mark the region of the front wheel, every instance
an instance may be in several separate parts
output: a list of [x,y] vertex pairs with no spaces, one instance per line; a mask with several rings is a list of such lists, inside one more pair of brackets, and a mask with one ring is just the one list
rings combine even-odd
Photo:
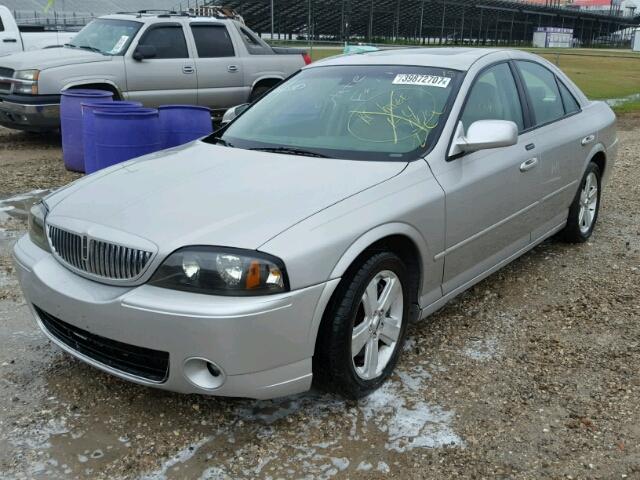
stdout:
[[350,276],[344,278],[329,306],[319,332],[313,361],[314,379],[324,388],[354,399],[365,396],[380,386],[391,374],[399,358],[405,338],[411,300],[409,277],[404,263],[392,252],[374,253]]
[[572,243],[581,243],[587,241],[591,236],[597,220],[600,205],[601,183],[601,173],[599,167],[592,161],[588,166],[584,175],[578,191],[570,207],[566,226],[561,233],[562,240]]

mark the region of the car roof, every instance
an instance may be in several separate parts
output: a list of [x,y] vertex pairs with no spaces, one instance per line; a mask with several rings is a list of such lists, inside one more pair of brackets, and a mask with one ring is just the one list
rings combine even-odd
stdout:
[[488,55],[493,55],[498,59],[503,58],[507,59],[514,50],[506,49],[486,48],[445,47],[439,48],[397,48],[361,53],[341,55],[312,63],[309,68],[315,66],[342,65],[391,65],[424,66],[444,68],[466,71],[479,59]]

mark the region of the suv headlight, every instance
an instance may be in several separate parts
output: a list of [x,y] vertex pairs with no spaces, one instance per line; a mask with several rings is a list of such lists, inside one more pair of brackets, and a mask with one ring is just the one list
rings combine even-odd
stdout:
[[44,250],[50,252],[49,244],[47,239],[45,222],[48,211],[46,205],[42,202],[38,202],[31,207],[29,214],[29,236],[32,242]]
[[36,82],[38,79],[40,71],[36,69],[33,69],[29,70],[20,70],[15,72],[14,77],[19,80],[31,81]]
[[229,296],[250,296],[274,294],[288,291],[289,287],[283,262],[276,257],[257,251],[221,247],[201,246],[193,246],[179,249],[170,255],[157,270],[151,279],[150,284],[159,287],[205,294]]
[[40,71],[35,69],[28,70],[20,70],[15,72],[14,78],[19,81],[15,83],[13,89],[13,93],[17,94],[36,95],[38,94],[38,82]]

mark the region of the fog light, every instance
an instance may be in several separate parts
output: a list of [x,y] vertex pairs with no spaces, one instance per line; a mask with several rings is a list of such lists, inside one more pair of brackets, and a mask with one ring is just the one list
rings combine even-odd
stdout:
[[184,363],[184,367],[183,372],[186,378],[195,386],[201,389],[210,390],[218,388],[225,382],[225,374],[219,366],[207,359],[196,357],[188,358]]

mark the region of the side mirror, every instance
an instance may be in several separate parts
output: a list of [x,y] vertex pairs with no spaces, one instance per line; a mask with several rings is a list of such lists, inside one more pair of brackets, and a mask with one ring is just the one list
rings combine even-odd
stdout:
[[458,154],[514,145],[518,142],[518,127],[514,122],[503,120],[479,120],[471,124],[465,134],[462,122],[458,123],[454,140],[449,155],[453,156]]
[[151,45],[138,45],[132,54],[132,58],[137,61],[141,61],[145,59],[149,59],[157,57],[157,52],[155,46]]
[[231,122],[249,107],[250,105],[249,103],[245,103],[229,108],[224,114],[221,123],[221,127]]

